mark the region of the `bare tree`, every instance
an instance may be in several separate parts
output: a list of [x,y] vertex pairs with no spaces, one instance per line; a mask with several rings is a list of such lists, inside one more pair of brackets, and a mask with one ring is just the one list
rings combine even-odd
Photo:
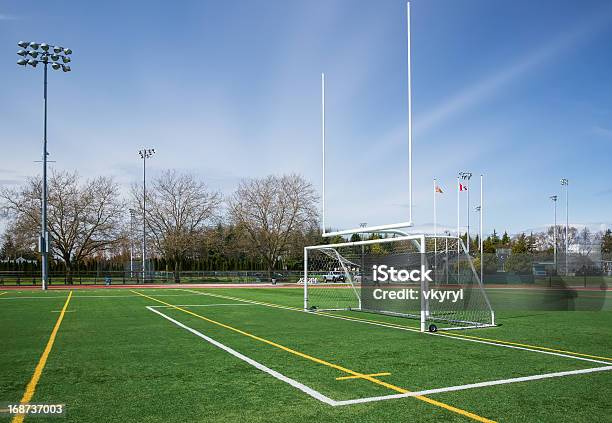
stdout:
[[317,205],[318,197],[311,184],[299,175],[291,175],[277,176],[271,175],[266,177],[241,181],[238,188],[228,202],[230,221],[244,232],[253,245],[256,254],[260,255],[265,261],[270,277],[276,266],[278,257],[290,250],[290,240],[303,238],[296,234],[303,234],[317,225]]
[[[100,177],[80,183],[78,173],[53,172],[49,181],[48,194],[48,226],[51,237],[50,250],[53,256],[60,258],[64,263],[68,279],[71,280],[71,275],[74,264],[105,251],[117,242],[124,207],[119,197],[119,187],[110,177]],[[13,230],[17,238],[28,240],[30,244],[35,244],[40,231],[41,189],[41,177],[31,178],[22,186],[16,189],[0,189],[0,198],[8,209]]]
[[[556,228],[557,251],[561,252],[565,252],[565,246],[566,230],[565,226],[558,225]],[[541,241],[543,245],[547,248],[554,248],[554,237],[555,227],[551,225],[548,229],[543,240]],[[578,240],[578,232],[577,228],[573,227],[569,227],[568,236],[568,244],[571,248]]]
[[[175,171],[166,171],[157,178],[153,180],[146,194],[146,222],[149,237],[153,243],[153,247],[168,260],[174,262],[175,278],[180,270],[182,260],[194,249],[203,231],[219,214],[221,199],[220,193],[209,190],[206,185],[191,174],[182,174]],[[132,195],[138,217],[142,222],[143,210],[143,198],[142,187],[134,185],[132,189]]]

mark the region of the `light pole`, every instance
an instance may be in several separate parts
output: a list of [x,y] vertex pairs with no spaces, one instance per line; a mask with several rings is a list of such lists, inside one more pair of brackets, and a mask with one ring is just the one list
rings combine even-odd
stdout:
[[[360,268],[361,279],[360,283],[364,282],[365,269],[364,268],[365,265],[364,260],[365,251],[363,243],[361,246],[361,270]],[[362,222],[358,225],[362,228],[366,228],[367,226],[367,222]],[[361,234],[362,239],[360,240],[364,241],[365,239],[365,233]]]
[[133,247],[134,241],[133,243],[134,225],[135,215],[136,211],[133,209],[129,209],[130,215],[130,230],[129,234],[130,240],[130,278],[133,278],[134,267],[133,262],[134,254]]
[[459,175],[466,183],[467,197],[467,222],[466,245],[468,255],[470,251],[470,197],[469,182],[472,176],[472,172],[460,172]]
[[475,211],[479,213],[479,242],[480,264],[480,278],[482,283],[483,277],[483,264],[484,260],[483,251],[483,243],[482,238],[483,234],[482,227],[482,207],[480,206],[476,206]]
[[[41,265],[42,289],[46,290],[48,286],[48,261],[49,239],[47,227],[47,158],[48,154],[47,149],[47,77],[48,65],[50,64],[53,70],[61,70],[65,73],[71,71],[71,67],[66,64],[71,62],[70,54],[72,54],[72,50],[58,46],[51,46],[47,43],[43,43],[20,41],[17,46],[23,48],[16,53],[22,58],[17,61],[18,65],[26,67],[29,65],[34,68],[41,62],[44,66],[44,128],[42,161],[43,165],[42,185],[41,226],[41,232],[39,240],[39,248],[41,255]],[[32,59],[26,59],[29,55]]]
[[142,280],[144,284],[146,275],[146,160],[151,157],[155,154],[155,149],[150,149],[144,148],[139,150],[139,154],[143,160],[143,236],[142,259]]
[[555,274],[557,271],[557,235],[556,237],[557,231],[557,205],[558,197],[557,195],[553,195],[549,197],[553,202],[554,204],[554,227],[553,234],[554,252],[554,256]]
[[565,186],[566,200],[566,220],[565,243],[565,272],[567,277],[569,271],[568,263],[569,237],[569,207],[568,190],[569,180],[566,178],[561,178],[560,182],[562,186]]

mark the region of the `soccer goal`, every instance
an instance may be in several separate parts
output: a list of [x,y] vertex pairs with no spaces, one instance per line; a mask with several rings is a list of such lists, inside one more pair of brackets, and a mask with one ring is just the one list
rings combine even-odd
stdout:
[[349,310],[379,313],[402,317],[419,319],[421,331],[443,329],[463,329],[495,326],[494,313],[480,279],[461,239],[449,236],[407,235],[359,241],[305,247],[304,252],[304,309],[311,312]]

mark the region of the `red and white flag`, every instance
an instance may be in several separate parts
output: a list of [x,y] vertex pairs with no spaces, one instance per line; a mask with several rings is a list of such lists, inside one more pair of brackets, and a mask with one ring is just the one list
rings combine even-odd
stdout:
[[460,183],[459,184],[459,191],[467,191],[468,189],[468,187],[467,186]]

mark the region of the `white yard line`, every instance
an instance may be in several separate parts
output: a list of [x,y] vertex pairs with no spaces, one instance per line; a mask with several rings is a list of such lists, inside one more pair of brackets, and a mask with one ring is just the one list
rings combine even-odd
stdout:
[[151,306],[147,306],[146,308],[168,320],[178,326],[186,330],[245,362],[262,371],[298,389],[312,397],[331,406],[337,406],[338,402],[305,385],[278,372],[246,356],[231,348],[172,318],[157,310]]
[[515,378],[496,380],[484,382],[462,385],[439,388],[401,394],[363,398],[351,400],[337,401],[337,406],[350,405],[371,402],[402,398],[418,396],[424,396],[441,393],[464,390],[498,385],[515,383],[554,378],[572,375],[592,373],[612,370],[612,366],[600,367],[560,372],[542,374]]

